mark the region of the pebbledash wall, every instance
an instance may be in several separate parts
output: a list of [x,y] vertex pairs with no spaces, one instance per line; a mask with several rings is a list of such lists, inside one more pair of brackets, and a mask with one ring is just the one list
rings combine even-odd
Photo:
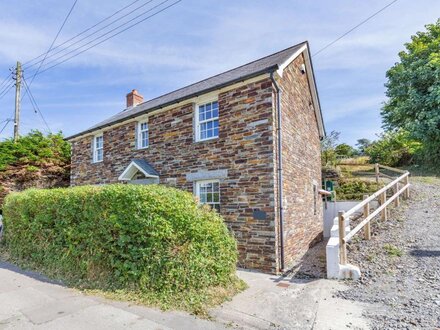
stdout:
[[[116,183],[119,176],[134,158],[145,158],[159,173],[161,183],[193,192],[194,179],[209,175],[216,175],[220,182],[221,213],[237,240],[239,253],[239,266],[277,274],[280,266],[276,158],[276,119],[275,92],[271,79],[263,76],[260,81],[250,83],[219,94],[219,139],[194,143],[193,128],[194,103],[183,104],[162,112],[152,113],[148,116],[150,144],[147,149],[137,150],[135,144],[136,121],[104,130],[104,160],[100,163],[92,163],[92,135],[72,141],[72,160],[71,185]],[[301,258],[312,242],[322,234],[323,226],[321,201],[313,187],[314,182],[320,188],[320,162],[319,135],[306,74],[302,74],[299,67],[304,60],[301,55],[287,67],[278,82],[283,92],[282,98],[284,190],[284,220],[285,264],[290,265]]]

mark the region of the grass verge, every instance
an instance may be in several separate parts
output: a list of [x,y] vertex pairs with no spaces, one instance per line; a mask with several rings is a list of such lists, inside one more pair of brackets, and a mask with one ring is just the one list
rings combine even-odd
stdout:
[[37,264],[29,260],[16,258],[11,256],[4,243],[0,241],[0,260],[13,264],[25,270],[32,271],[43,275],[49,279],[62,283],[67,287],[78,290],[88,295],[100,296],[107,299],[129,302],[135,304],[150,307],[157,307],[163,310],[180,310],[188,312],[202,318],[210,318],[209,313],[209,309],[230,300],[237,294],[243,291],[248,287],[246,283],[235,275],[232,276],[228,285],[210,287],[199,290],[189,290],[185,292],[169,292],[165,291],[160,293],[132,288],[122,288],[113,287],[112,283],[94,282],[85,280],[72,275],[67,277],[55,269],[43,269]]

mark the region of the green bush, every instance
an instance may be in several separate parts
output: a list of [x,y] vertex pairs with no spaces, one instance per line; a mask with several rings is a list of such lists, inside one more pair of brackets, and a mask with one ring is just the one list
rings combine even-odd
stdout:
[[12,138],[0,142],[0,171],[6,169],[8,165],[21,164],[31,164],[38,166],[44,163],[51,163],[62,166],[66,164],[70,164],[70,144],[64,140],[61,133],[44,135],[40,132],[35,130],[30,132],[28,135],[20,137],[16,143]]
[[372,143],[365,150],[365,152],[370,158],[371,163],[378,163],[389,166],[403,166],[412,164],[416,155],[422,149],[422,144],[410,138],[409,133],[401,130],[396,132],[387,132],[380,135],[380,139]]
[[340,179],[337,186],[335,187],[336,195],[337,200],[362,200],[364,195],[370,195],[378,190],[384,186],[373,181],[358,179]]
[[126,289],[150,295],[164,304],[177,305],[173,300],[177,295],[183,299],[194,299],[189,292],[201,292],[210,287],[227,286],[236,281],[235,273],[237,258],[236,244],[220,216],[214,211],[198,205],[190,193],[158,185],[139,186],[117,184],[104,186],[90,186],[44,190],[33,189],[8,195],[4,204],[5,246],[9,253],[18,260],[24,260],[52,275],[56,274],[62,279],[75,284],[81,283],[82,288],[111,290]]

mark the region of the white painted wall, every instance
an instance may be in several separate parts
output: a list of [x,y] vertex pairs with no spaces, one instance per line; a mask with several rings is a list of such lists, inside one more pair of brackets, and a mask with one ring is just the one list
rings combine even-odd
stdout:
[[[330,202],[324,203],[324,237],[326,238],[331,237],[331,229],[335,223],[334,222],[334,218],[337,217],[339,211],[348,211],[362,201],[337,201],[335,202]],[[374,209],[379,205],[375,200],[370,203],[370,207]]]
[[361,201],[337,201],[335,202],[330,202],[324,203],[324,237],[326,238],[331,237],[331,228],[333,227],[334,223],[334,218],[338,216],[338,211],[347,211],[353,207]]
[[[361,201],[341,201],[339,202],[328,202],[326,208],[324,205],[324,237],[330,237],[326,247],[327,278],[332,279],[344,279],[349,278],[357,280],[361,274],[358,267],[350,264],[344,265],[339,264],[339,225],[337,215],[339,211],[348,211]],[[344,224],[345,228],[345,234],[350,233],[350,220],[346,219]],[[369,204],[373,209],[377,208],[378,204],[375,200]]]

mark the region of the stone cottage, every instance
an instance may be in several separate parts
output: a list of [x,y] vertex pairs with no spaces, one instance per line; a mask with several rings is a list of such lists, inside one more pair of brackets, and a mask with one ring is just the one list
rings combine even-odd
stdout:
[[209,204],[221,214],[238,242],[240,267],[274,273],[278,273],[287,269],[300,259],[312,244],[321,238],[323,227],[322,202],[318,192],[321,186],[320,141],[325,133],[308,43],[304,42],[260,59],[161,96],[147,101],[135,90],[126,95],[127,107],[110,118],[68,138],[72,145],[71,185],[102,184],[121,182],[140,184],[160,183],[193,192],[202,203]]

